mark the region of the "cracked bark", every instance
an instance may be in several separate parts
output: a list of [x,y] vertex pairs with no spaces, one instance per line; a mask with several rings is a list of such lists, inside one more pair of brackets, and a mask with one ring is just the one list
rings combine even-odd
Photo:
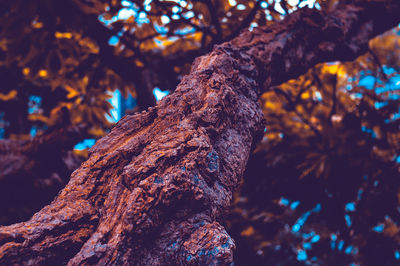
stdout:
[[53,202],[34,215],[29,221],[0,228],[0,264],[20,263],[25,264],[47,264],[62,263],[71,265],[82,264],[160,264],[164,265],[216,263],[229,264],[233,258],[234,242],[218,221],[230,202],[234,190],[237,186],[244,170],[252,147],[263,133],[263,115],[257,101],[262,90],[298,76],[317,63],[332,60],[352,60],[366,51],[369,39],[399,23],[400,5],[398,0],[342,3],[328,13],[306,9],[296,11],[281,22],[267,28],[257,28],[250,32],[245,32],[231,41],[215,47],[212,52],[195,60],[190,74],[184,78],[175,91],[153,107],[142,113],[124,117],[107,136],[103,138],[91,149],[89,159],[72,174],[70,182],[58,195]]

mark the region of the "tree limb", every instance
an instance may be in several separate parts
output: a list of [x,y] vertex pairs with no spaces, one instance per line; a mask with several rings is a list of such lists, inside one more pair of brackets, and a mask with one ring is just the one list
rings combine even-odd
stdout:
[[218,222],[223,212],[228,206],[234,190],[238,185],[253,145],[262,135],[264,127],[262,112],[257,100],[262,91],[301,74],[317,63],[332,60],[352,60],[366,51],[369,39],[399,23],[400,5],[399,0],[359,2],[339,5],[328,13],[304,8],[287,16],[282,22],[243,33],[232,41],[215,47],[212,52],[195,60],[190,74],[184,78],[173,93],[145,112],[123,118],[106,137],[102,138],[91,150],[89,159],[71,175],[71,180],[52,203],[34,215],[29,221],[0,228],[0,264],[24,263],[29,264],[129,264],[164,265],[217,263],[229,264],[233,258],[234,242]]

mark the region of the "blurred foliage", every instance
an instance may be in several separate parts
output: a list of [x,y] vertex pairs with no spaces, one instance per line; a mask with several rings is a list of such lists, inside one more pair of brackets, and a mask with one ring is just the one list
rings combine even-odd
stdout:
[[261,265],[310,265],[314,264],[331,265],[398,265],[400,261],[400,203],[400,66],[400,31],[398,28],[370,41],[370,51],[353,62],[341,63],[337,62],[318,65],[299,78],[273,88],[261,97],[266,120],[266,130],[264,138],[250,160],[241,190],[235,197],[235,202],[226,222],[238,247],[236,260],[240,266],[250,263]]
[[109,91],[120,90],[125,97],[130,93],[136,98],[139,106],[146,107],[154,103],[152,91],[156,86],[164,90],[173,90],[182,76],[189,71],[190,65],[194,58],[210,50],[214,44],[229,40],[250,26],[265,25],[271,20],[281,19],[282,15],[276,11],[274,2],[229,0],[173,1],[148,1],[84,0],[58,1],[50,0],[2,0],[0,4],[0,77],[2,81],[0,96],[0,111],[1,135],[5,138],[27,139],[33,135],[45,132],[49,128],[85,123],[89,125],[90,133],[96,137],[102,136],[111,125],[105,116],[111,108]]
[[[270,89],[261,99],[267,122],[265,137],[251,158],[243,185],[225,222],[238,247],[236,259],[238,265],[257,264],[301,264],[398,264],[400,256],[399,237],[399,137],[399,32],[393,31],[371,41],[369,53],[352,62],[323,64],[315,67],[299,78]],[[152,90],[156,87],[172,92],[182,76],[187,73],[194,58],[207,52],[216,44],[232,39],[244,30],[281,20],[286,14],[305,6],[327,10],[336,4],[337,0],[245,0],[193,0],[189,1],[135,0],[74,0],[66,1],[44,0],[1,0],[0,6],[0,138],[28,139],[38,134],[45,134],[55,128],[81,124],[88,124],[88,134],[96,138],[104,135],[112,124],[106,116],[110,111],[110,91],[120,90],[125,97],[130,93],[142,108],[151,105]]]

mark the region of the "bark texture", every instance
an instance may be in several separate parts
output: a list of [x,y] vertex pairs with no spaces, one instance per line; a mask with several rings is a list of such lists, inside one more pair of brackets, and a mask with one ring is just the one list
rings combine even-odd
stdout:
[[209,263],[229,264],[233,261],[234,242],[218,221],[230,202],[233,192],[237,186],[244,170],[253,145],[264,132],[263,116],[257,100],[263,89],[295,77],[319,62],[331,60],[351,60],[366,51],[369,39],[399,23],[400,1],[354,1],[350,4],[341,4],[328,13],[306,9],[302,9],[288,16],[284,21],[268,28],[257,28],[250,32],[245,32],[231,41],[215,47],[212,52],[195,60],[190,74],[183,79],[174,93],[166,97],[155,106],[142,113],[124,117],[107,136],[103,138],[91,149],[89,159],[72,174],[70,182],[58,195],[53,202],[34,215],[29,221],[0,228],[0,264],[20,263],[33,265],[62,263],[72,265],[82,264],[193,265]]

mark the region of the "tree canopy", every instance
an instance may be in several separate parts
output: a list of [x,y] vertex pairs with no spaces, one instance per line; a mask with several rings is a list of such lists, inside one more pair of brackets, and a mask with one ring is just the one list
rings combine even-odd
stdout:
[[[399,239],[400,201],[399,147],[400,29],[396,27],[369,42],[367,53],[350,62],[333,62],[320,64],[308,70],[304,69],[298,78],[287,81],[278,71],[285,68],[284,61],[272,67],[276,82],[261,89],[265,92],[260,98],[265,120],[264,136],[251,156],[239,191],[235,194],[230,211],[223,215],[222,223],[236,243],[235,263],[243,265],[250,261],[257,264],[397,264],[400,259]],[[39,154],[55,154],[87,156],[86,152],[77,151],[72,155],[73,145],[87,138],[100,138],[112,128],[110,96],[117,89],[126,97],[129,93],[135,98],[138,106],[131,113],[143,110],[155,104],[153,93],[155,87],[172,92],[189,70],[194,59],[212,50],[214,46],[233,39],[246,30],[257,31],[257,27],[274,25],[296,10],[307,7],[328,12],[339,5],[339,1],[254,1],[224,0],[174,1],[126,1],[104,0],[38,1],[7,0],[0,3],[0,136],[16,147],[21,143],[29,148],[21,149],[0,147],[2,157],[13,153],[24,154],[36,166],[9,176],[4,170],[0,182],[21,175],[50,196],[40,202],[41,207],[49,202],[61,186],[47,190],[48,183],[35,180],[54,180],[53,169],[61,179],[60,184],[65,185],[74,167],[59,172],[60,165],[65,168],[65,159],[59,159],[50,172],[42,173],[37,163],[48,157]],[[5,212],[3,225],[29,218],[39,206],[23,208],[23,204],[16,204],[18,211]],[[52,143],[46,136],[61,140],[66,145],[59,144],[32,153],[29,143],[40,138]],[[3,184],[17,193],[22,181]],[[2,196],[3,206],[15,204]],[[70,141],[61,138],[60,128]],[[367,4],[372,1],[346,1]],[[330,34],[338,34],[333,27]]]

